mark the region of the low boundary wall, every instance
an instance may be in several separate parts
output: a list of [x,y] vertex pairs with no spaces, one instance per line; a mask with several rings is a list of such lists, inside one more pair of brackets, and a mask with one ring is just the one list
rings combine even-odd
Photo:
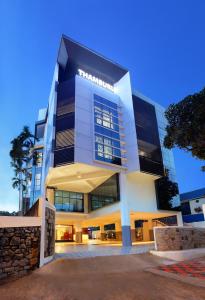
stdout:
[[30,217],[0,217],[0,282],[2,282],[20,277],[39,267],[40,255],[40,243],[41,229],[40,225],[41,223],[40,218]]
[[154,227],[154,228],[155,250],[160,251],[171,251],[182,250],[198,248],[205,248],[205,228],[197,228],[183,227],[171,226],[169,227]]

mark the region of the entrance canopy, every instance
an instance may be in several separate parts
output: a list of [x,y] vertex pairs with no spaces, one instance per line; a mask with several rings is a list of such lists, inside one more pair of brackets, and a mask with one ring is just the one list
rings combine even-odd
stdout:
[[107,169],[106,169],[88,165],[80,163],[77,163],[50,169],[48,175],[46,179],[46,186],[51,186],[58,189],[62,190],[66,190],[84,193],[88,193],[104,182],[114,174],[116,173],[112,171]]

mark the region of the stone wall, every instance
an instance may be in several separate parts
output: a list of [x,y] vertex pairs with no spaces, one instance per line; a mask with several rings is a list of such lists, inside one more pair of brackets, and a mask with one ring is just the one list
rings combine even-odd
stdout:
[[45,210],[45,241],[44,256],[47,257],[54,255],[55,251],[55,210],[52,209],[48,207],[46,207]]
[[205,229],[203,228],[177,227],[173,226],[171,227],[155,227],[154,229],[155,243],[155,247],[157,251],[169,251],[190,249],[199,248],[205,248]]
[[18,227],[0,228],[0,282],[2,282],[9,279],[16,278],[26,275],[29,271],[33,270],[39,267],[40,253],[40,238],[41,230],[39,226],[31,226],[29,227]]

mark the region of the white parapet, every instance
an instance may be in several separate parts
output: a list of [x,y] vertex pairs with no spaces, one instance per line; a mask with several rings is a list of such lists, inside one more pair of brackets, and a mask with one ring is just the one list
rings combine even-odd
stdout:
[[41,217],[30,217],[12,216],[0,216],[0,228],[17,227],[24,227],[37,226],[41,226]]

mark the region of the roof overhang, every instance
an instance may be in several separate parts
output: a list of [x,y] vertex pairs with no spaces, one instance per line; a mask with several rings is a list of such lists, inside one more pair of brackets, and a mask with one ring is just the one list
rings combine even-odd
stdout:
[[110,60],[88,48],[73,40],[64,35],[63,34],[61,41],[57,60],[59,64],[62,68],[66,68],[67,62],[69,63],[69,68],[73,74],[76,73],[77,75],[77,69],[79,68],[111,84],[114,84],[120,80],[128,71],[127,69],[116,63]]

